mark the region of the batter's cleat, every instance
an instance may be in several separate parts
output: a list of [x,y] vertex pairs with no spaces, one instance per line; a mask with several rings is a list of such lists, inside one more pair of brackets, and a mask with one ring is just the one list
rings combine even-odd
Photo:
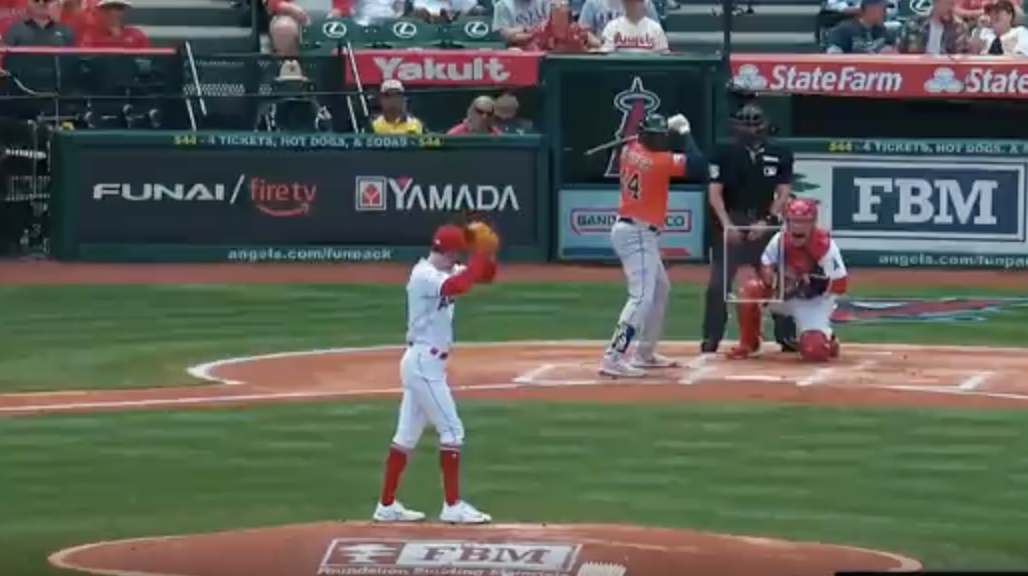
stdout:
[[628,364],[622,359],[605,356],[601,362],[599,369],[599,374],[617,378],[640,378],[646,376],[646,371]]
[[458,501],[455,505],[444,505],[440,518],[442,522],[454,524],[484,524],[489,523],[493,520],[491,516],[480,511],[466,502],[462,501]]
[[798,352],[797,342],[794,340],[786,340],[784,341],[780,341],[778,342],[780,346],[783,353],[794,353]]
[[634,356],[630,362],[630,366],[637,368],[653,368],[658,369],[680,367],[681,365],[678,361],[671,359],[656,353],[649,357]]
[[378,504],[373,515],[373,520],[377,522],[417,522],[425,519],[426,515],[421,512],[408,509],[402,505],[399,501],[395,501],[390,505]]
[[712,340],[704,340],[701,345],[701,354],[712,354],[717,352],[720,343]]
[[740,343],[733,346],[727,354],[728,359],[743,359],[755,357],[760,354],[760,344],[753,345],[749,345],[742,343]]

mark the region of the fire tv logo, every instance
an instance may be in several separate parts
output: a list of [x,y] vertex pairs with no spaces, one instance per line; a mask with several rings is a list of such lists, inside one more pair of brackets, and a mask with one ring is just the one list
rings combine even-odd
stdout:
[[317,193],[317,185],[297,182],[279,182],[254,177],[249,179],[249,188],[251,200],[257,209],[267,215],[274,217],[288,217],[305,216],[309,214],[316,199]]

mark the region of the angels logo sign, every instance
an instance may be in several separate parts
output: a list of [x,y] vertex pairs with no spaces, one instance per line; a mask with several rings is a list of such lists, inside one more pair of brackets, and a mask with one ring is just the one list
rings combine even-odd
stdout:
[[[614,106],[622,112],[622,119],[619,127],[615,135],[615,139],[627,138],[636,135],[640,124],[647,114],[657,111],[660,107],[661,101],[657,94],[645,88],[640,77],[634,76],[629,88],[616,94],[613,100]],[[610,154],[604,176],[608,178],[614,178],[618,177],[620,147],[615,147]]]

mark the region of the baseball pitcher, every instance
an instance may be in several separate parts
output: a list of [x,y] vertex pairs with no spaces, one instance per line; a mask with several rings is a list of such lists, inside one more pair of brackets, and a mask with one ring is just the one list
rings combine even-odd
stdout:
[[[845,293],[848,281],[846,268],[838,247],[828,232],[816,226],[818,209],[816,202],[806,197],[788,201],[784,212],[785,228],[773,236],[762,255],[759,276],[748,281],[740,288],[740,298],[744,300],[770,299],[779,289],[777,283],[780,276],[785,278],[781,293],[783,302],[768,304],[770,311],[793,318],[799,333],[797,350],[801,358],[808,361],[822,362],[838,357],[841,348],[831,326],[831,315],[835,308],[836,297]],[[759,352],[761,341],[761,304],[754,302],[738,302],[737,309],[740,342],[728,353],[731,358],[747,358]],[[779,274],[779,267],[784,267],[783,274]]]
[[[644,119],[640,127],[638,139],[623,146],[620,152],[620,194],[618,218],[611,231],[612,245],[622,264],[628,287],[628,299],[622,311],[612,339],[601,361],[599,373],[615,377],[643,377],[647,368],[664,368],[676,366],[675,362],[656,353],[656,348],[663,331],[664,319],[670,284],[659,249],[659,237],[667,216],[669,178],[684,176],[688,170],[702,169],[702,157],[690,134],[689,121],[680,114],[668,119],[658,114],[651,114]],[[669,151],[669,133],[673,130],[685,137],[685,153]],[[625,358],[637,335],[640,339],[629,362]]]
[[[430,253],[415,265],[406,288],[408,313],[407,348],[400,362],[400,373],[403,390],[396,430],[387,456],[380,498],[372,519],[382,522],[410,522],[425,519],[425,514],[405,507],[395,497],[409,454],[417,445],[425,427],[432,423],[439,437],[439,459],[444,497],[440,521],[451,523],[479,524],[490,522],[492,518],[459,498],[459,456],[464,437],[464,429],[447,381],[446,363],[453,345],[453,328],[454,298],[468,291],[477,283],[492,282],[497,270],[495,255],[499,240],[487,224],[475,222],[464,228],[454,225],[444,225],[435,232]],[[466,249],[474,253],[465,268],[456,262]]]

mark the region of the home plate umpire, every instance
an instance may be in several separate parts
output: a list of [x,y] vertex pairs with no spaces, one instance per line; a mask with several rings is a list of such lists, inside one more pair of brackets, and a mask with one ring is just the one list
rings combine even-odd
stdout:
[[[780,213],[792,194],[793,154],[787,147],[767,140],[768,122],[762,109],[752,100],[739,107],[730,117],[732,136],[731,141],[717,144],[709,160],[709,202],[715,217],[709,281],[706,291],[701,352],[715,353],[724,334],[727,321],[727,301],[730,297],[734,276],[740,267],[748,266],[759,269],[761,253],[774,232],[781,227]],[[776,341],[787,351],[795,351],[795,325],[790,317],[773,315]]]

